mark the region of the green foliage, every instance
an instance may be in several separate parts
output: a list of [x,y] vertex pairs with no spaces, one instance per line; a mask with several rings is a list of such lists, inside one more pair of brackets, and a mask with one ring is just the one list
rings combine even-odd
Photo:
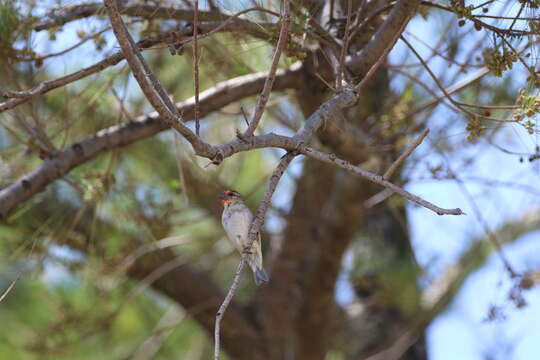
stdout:
[[528,5],[531,9],[538,9],[540,6],[540,0],[518,0],[519,2],[519,3]]
[[482,123],[479,117],[475,116],[470,118],[467,124],[466,129],[469,133],[468,133],[467,138],[470,142],[476,138],[481,136],[483,132],[486,128]]
[[409,112],[414,101],[414,92],[412,87],[408,87],[401,95],[399,99],[395,105],[389,109],[390,111],[382,115],[380,119],[382,126],[382,134],[386,137],[391,137],[402,133],[403,129],[410,125],[411,118],[406,115]]
[[496,77],[501,77],[504,71],[512,69],[513,64],[518,61],[517,54],[513,51],[503,47],[502,51],[498,49],[489,47],[483,50],[484,61],[486,65],[493,73]]
[[[4,328],[11,330],[0,332],[0,354],[5,358],[30,359],[113,359],[130,357],[144,340],[154,331],[155,325],[171,306],[167,302],[145,293],[129,301],[121,294],[126,290],[126,285],[113,290],[102,291],[96,286],[88,286],[88,280],[76,279],[69,285],[58,284],[46,286],[39,279],[19,281],[13,291],[2,304],[0,311]],[[160,353],[179,356],[189,351],[179,351],[194,337],[199,337],[198,342],[203,341],[195,331],[198,327],[191,321],[180,316],[179,320],[170,325],[171,336],[163,343]]]
[[466,18],[470,17],[475,7],[474,5],[470,5],[466,6],[462,5],[463,2],[459,0],[450,0],[450,7],[453,12],[459,17],[457,18]]
[[25,15],[22,11],[22,6],[29,7],[33,5],[21,1],[13,0],[0,0],[0,34],[3,34],[0,38],[0,56],[5,59],[3,60],[17,56],[23,57],[35,55],[32,49],[28,47],[24,47],[21,49],[17,49],[15,45],[17,41],[24,40],[25,42],[29,38],[31,31],[31,27],[35,20],[32,16]]
[[536,118],[540,112],[540,92],[535,93],[537,94],[532,94],[528,91],[522,90],[519,95],[516,102],[521,107],[515,111],[513,115],[515,120],[520,121],[526,118],[526,120],[521,122],[523,126],[529,134],[534,134],[536,127]]
[[0,0],[0,32],[2,35],[0,42],[0,50],[2,55],[9,54],[12,50],[13,43],[17,37],[18,33],[23,22],[23,18],[19,13],[19,9],[15,6],[15,1],[11,0]]

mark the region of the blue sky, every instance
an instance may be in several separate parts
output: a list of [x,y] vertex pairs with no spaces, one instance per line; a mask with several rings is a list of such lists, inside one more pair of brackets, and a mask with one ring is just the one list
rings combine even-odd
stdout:
[[[499,258],[493,255],[485,266],[470,276],[452,305],[432,323],[427,332],[430,360],[471,360],[492,358],[504,360],[511,359],[521,360],[538,359],[540,339],[540,324],[533,319],[540,319],[540,289],[536,288],[524,293],[528,306],[519,310],[507,299],[512,283]],[[429,265],[428,277],[435,276],[446,266],[455,262],[464,248],[474,239],[486,233],[475,217],[471,204],[454,180],[411,183],[407,189],[441,206],[462,208],[467,215],[458,217],[439,217],[424,209],[409,207],[409,216],[414,247],[420,265]],[[473,150],[475,160],[472,166],[457,174],[464,178],[474,176],[526,185],[538,189],[540,174],[538,163],[520,162],[518,156],[506,154],[481,141]],[[517,219],[524,213],[540,206],[540,197],[527,192],[506,187],[492,187],[466,181],[466,187],[481,211],[483,217],[493,230],[511,219]],[[504,248],[505,254],[514,268],[519,272],[540,269],[540,230],[524,236],[513,244]],[[520,125],[510,124],[503,128],[497,136],[495,142],[510,150],[521,153],[534,153],[538,140],[537,135],[528,135]],[[438,35],[436,29],[430,28],[427,22],[417,18],[411,22],[407,30],[413,32],[432,45],[438,40],[430,34]],[[457,169],[461,159],[451,159],[447,162],[423,144],[415,155],[424,162],[443,163]],[[485,321],[489,308],[493,305],[500,306],[505,314],[505,320]],[[431,116],[430,123],[449,117],[448,110],[442,106]],[[443,134],[449,138],[466,137],[462,124],[462,129],[453,127]],[[514,71],[513,84],[517,89],[525,85],[525,79]],[[434,83],[426,77],[425,81],[435,89]],[[435,143],[439,140],[434,136],[430,136],[431,143]],[[446,65],[434,63],[433,68]],[[428,52],[423,50],[422,55],[427,58]]]

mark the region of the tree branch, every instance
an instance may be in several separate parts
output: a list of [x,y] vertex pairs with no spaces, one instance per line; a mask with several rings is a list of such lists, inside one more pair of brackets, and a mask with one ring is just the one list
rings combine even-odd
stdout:
[[281,55],[286,45],[288,36],[288,31],[290,20],[290,14],[289,1],[285,0],[283,2],[283,13],[281,17],[281,26],[278,40],[266,81],[263,89],[259,97],[251,120],[247,129],[243,135],[245,137],[249,137],[253,136],[262,116],[270,95]]
[[[332,154],[326,154],[304,145],[309,138],[321,125],[324,120],[333,118],[336,113],[356,100],[355,92],[345,91],[332,98],[324,104],[305,122],[303,126],[294,137],[281,136],[273,133],[252,137],[248,143],[239,139],[214,147],[222,157],[220,161],[238,152],[270,147],[275,147],[290,151],[297,151],[305,155],[324,162],[330,163],[385,187],[416,203],[441,215],[460,215],[464,213],[458,208],[454,209],[447,209],[441,208],[385,180],[380,176],[353,165],[346,161],[338,158]],[[96,137],[74,145],[68,150],[61,152],[57,157],[48,160],[40,167],[13,184],[0,191],[0,215],[5,216],[10,209],[17,204],[27,199],[44,188],[47,184],[61,177],[74,167],[97,155],[103,147],[114,147],[106,142],[112,140],[105,129],[98,133]],[[113,126],[114,146],[125,145]],[[86,147],[97,145],[101,142],[105,142],[102,146],[88,154],[84,152],[82,144]],[[150,136],[147,132],[142,137]],[[134,131],[130,127],[128,132]],[[96,140],[101,137],[101,141]]]
[[249,233],[249,242],[247,248],[242,254],[240,263],[238,264],[232,284],[227,294],[216,315],[215,324],[215,330],[214,337],[215,341],[214,356],[215,360],[220,360],[220,326],[222,318],[230,303],[238,286],[241,274],[244,267],[250,250],[264,222],[265,215],[270,205],[271,199],[282,175],[290,163],[296,155],[290,152],[283,157],[271,176],[267,189],[250,226]]
[[333,164],[350,172],[365,178],[370,181],[383,186],[397,193],[407,199],[440,215],[462,215],[464,214],[461,209],[457,208],[453,209],[447,209],[441,208],[415,195],[410,193],[396,185],[387,181],[381,176],[370,172],[341,159],[337,158],[335,155],[323,153],[309,147],[303,147],[299,150],[302,154],[327,163]]
[[347,63],[347,67],[358,77],[365,77],[370,70],[381,58],[387,49],[391,49],[409,21],[415,13],[420,0],[400,0],[394,6],[388,17],[370,42],[365,46],[361,52],[351,58]]
[[384,174],[383,177],[384,180],[389,180],[395,172],[403,163],[408,156],[421,144],[424,139],[429,133],[429,129],[425,129],[408,147],[392,164]]
[[347,0],[347,13],[345,29],[341,51],[339,58],[338,68],[336,70],[336,90],[341,91],[343,87],[342,78],[344,77],[345,63],[345,59],[348,52],[350,37],[350,32],[352,17],[352,0]]
[[192,146],[196,154],[203,155],[214,159],[218,154],[213,146],[205,142],[181,121],[181,115],[162,86],[142,55],[128,31],[118,11],[116,0],[104,0],[104,4],[107,10],[114,33],[121,47],[125,57],[142,91],[147,99],[168,125],[178,131]]
[[[47,158],[42,165],[13,183],[0,190],[0,216],[6,216],[12,208],[44,190],[47,185],[67,174],[72,169],[89,161],[99,155],[112,149],[128,145],[137,141],[147,138],[168,128],[155,112],[138,118],[134,121],[127,122],[104,129],[80,142],[73,145],[57,154],[52,158]],[[261,90],[267,74],[262,72],[243,76],[222,82],[200,94],[201,116],[205,116],[214,111],[230,103],[255,94]],[[273,90],[280,90],[298,87],[300,66],[294,66],[290,69],[278,71]],[[175,105],[184,117],[184,121],[193,120],[194,99],[192,98]]]
[[[27,102],[32,98],[58,88],[92,75],[117,64],[125,58],[121,51],[111,55],[92,65],[56,79],[46,81],[35,86],[30,89],[22,91],[3,91],[0,95],[8,99],[0,104],[0,112],[13,108],[23,103]],[[255,34],[261,34],[261,25],[257,24],[249,24],[242,21],[232,21],[227,24],[220,22],[213,24],[208,23],[199,25],[199,28],[204,35],[217,31],[232,32],[245,32]],[[139,41],[137,45],[139,49],[146,49],[161,43],[166,43],[177,42],[179,37],[187,37],[192,34],[190,29],[186,29],[179,32],[173,31]]]
[[22,274],[18,274],[15,279],[11,281],[10,285],[0,294],[0,303],[3,301],[12,290],[17,282],[20,278]]
[[[191,22],[194,17],[194,11],[174,6],[163,6],[149,3],[126,5],[124,1],[120,1],[118,5],[119,10],[122,14],[134,17],[139,17],[151,19],[162,19],[166,20],[171,19]],[[39,31],[61,26],[69,22],[96,15],[103,14],[105,9],[102,3],[92,3],[90,4],[82,4],[63,7],[59,9],[55,9],[46,15],[47,19],[38,23],[34,26],[34,30]],[[214,11],[199,11],[199,20],[203,22],[207,22],[211,21],[220,22],[232,16],[233,14]],[[266,9],[258,8],[259,10],[275,14],[276,16],[280,15]],[[249,22],[246,19],[241,21]]]

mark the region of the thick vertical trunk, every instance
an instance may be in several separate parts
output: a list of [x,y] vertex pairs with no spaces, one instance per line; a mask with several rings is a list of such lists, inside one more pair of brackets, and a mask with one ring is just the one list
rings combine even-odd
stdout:
[[328,196],[328,191],[333,188],[334,169],[324,164],[306,160],[303,173],[297,184],[297,189],[290,212],[287,217],[287,226],[284,232],[284,240],[281,251],[273,266],[272,273],[272,281],[266,286],[261,288],[256,299],[258,319],[262,328],[263,336],[268,346],[269,359],[297,359],[296,343],[299,335],[296,326],[299,310],[303,300],[304,293],[303,289],[311,271],[311,262],[317,254],[320,242],[319,226],[324,216],[324,206]]
[[[417,284],[419,272],[411,247],[406,222],[406,214],[403,207],[396,209],[385,205],[374,211],[366,220],[367,225],[363,230],[362,235],[354,250],[355,262],[351,278],[354,289],[359,300],[358,305],[362,304],[362,311],[351,320],[346,342],[346,346],[349,359],[363,358],[389,347],[412,326],[415,318],[420,313],[420,293]],[[401,358],[413,360],[426,359],[424,340],[421,336]],[[356,333],[357,337],[351,337]]]

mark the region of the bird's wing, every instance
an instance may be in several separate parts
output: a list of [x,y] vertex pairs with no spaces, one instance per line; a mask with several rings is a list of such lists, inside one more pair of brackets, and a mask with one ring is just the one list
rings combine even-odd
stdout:
[[252,252],[255,256],[256,262],[258,267],[262,269],[262,251],[261,236],[259,232],[256,239],[253,243],[252,248]]

